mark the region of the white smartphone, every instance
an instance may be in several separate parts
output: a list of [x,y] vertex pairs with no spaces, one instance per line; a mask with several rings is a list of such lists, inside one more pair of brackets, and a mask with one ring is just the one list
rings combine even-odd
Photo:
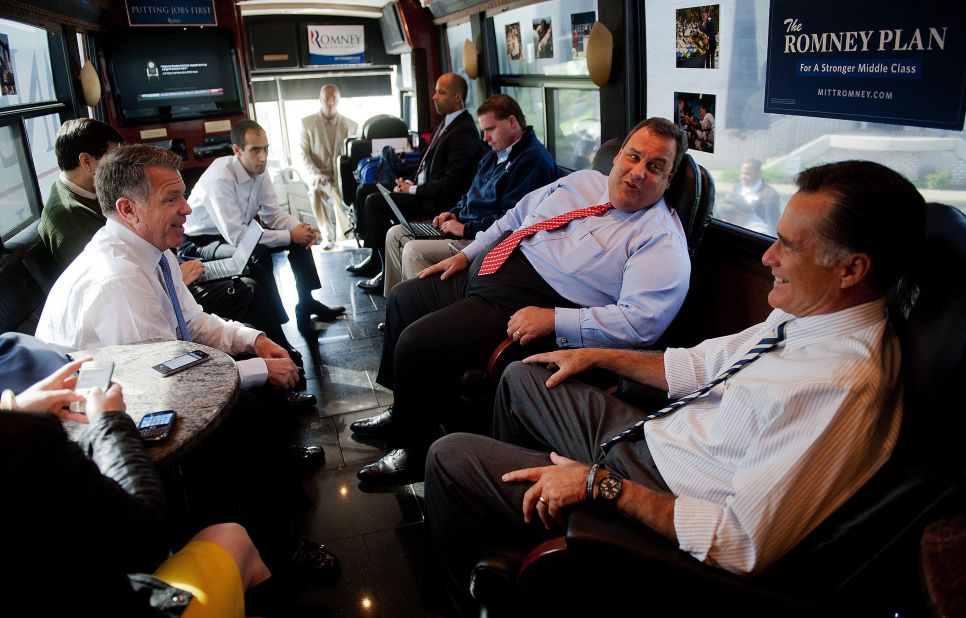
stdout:
[[[115,364],[111,361],[89,361],[81,366],[74,389],[78,393],[84,395],[92,388],[98,387],[105,391],[109,388]],[[70,409],[72,412],[83,413],[85,408],[84,402],[71,402]]]

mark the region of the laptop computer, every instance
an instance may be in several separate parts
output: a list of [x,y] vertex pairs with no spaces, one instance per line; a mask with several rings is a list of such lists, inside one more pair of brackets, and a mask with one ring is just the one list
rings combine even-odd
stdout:
[[417,222],[411,223],[408,221],[394,201],[389,191],[382,184],[377,184],[378,189],[383,195],[398,221],[412,236],[415,239],[444,239],[451,238],[441,232],[430,224]]
[[263,231],[257,221],[252,220],[231,257],[204,262],[205,272],[195,281],[199,283],[222,280],[242,275],[252,255],[257,247]]

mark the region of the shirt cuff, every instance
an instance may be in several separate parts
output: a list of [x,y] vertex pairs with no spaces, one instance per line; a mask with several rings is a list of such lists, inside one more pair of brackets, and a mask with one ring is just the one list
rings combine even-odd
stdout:
[[241,326],[236,333],[236,340],[242,344],[242,348],[237,350],[232,350],[233,354],[247,353],[248,354],[255,354],[255,349],[254,347],[255,341],[259,335],[264,335],[264,332],[256,329],[245,326]]
[[680,549],[690,554],[702,562],[706,561],[715,537],[715,532],[718,528],[721,516],[721,506],[710,502],[685,496],[680,496],[675,499],[674,512],[674,526]]
[[555,327],[555,336],[557,347],[582,347],[582,340],[580,330],[580,309],[558,307],[554,309]]
[[417,185],[413,184],[415,185],[410,185],[408,189],[408,194],[412,195],[416,195],[417,187]]
[[266,383],[268,376],[268,370],[264,359],[258,357],[250,359],[235,362],[238,370],[242,389],[248,389],[260,386]]
[[665,377],[668,384],[668,398],[677,399],[693,391],[699,387],[692,362],[692,357],[685,348],[670,348],[665,351],[664,356]]

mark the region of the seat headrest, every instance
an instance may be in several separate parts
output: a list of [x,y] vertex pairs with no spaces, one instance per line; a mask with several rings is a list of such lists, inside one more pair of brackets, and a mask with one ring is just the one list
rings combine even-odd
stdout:
[[613,165],[613,160],[619,151],[621,144],[621,139],[613,138],[603,143],[594,155],[591,168],[606,175],[608,175]]
[[408,128],[403,120],[397,117],[384,114],[370,117],[363,125],[362,132],[362,138],[371,140],[398,137],[404,137],[408,136]]

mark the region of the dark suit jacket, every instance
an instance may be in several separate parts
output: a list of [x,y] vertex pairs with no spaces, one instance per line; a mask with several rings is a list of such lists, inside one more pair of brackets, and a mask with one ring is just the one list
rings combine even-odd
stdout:
[[417,186],[416,196],[422,200],[432,201],[436,207],[436,212],[441,212],[454,206],[463,194],[467,192],[474,177],[483,154],[484,145],[479,135],[479,130],[475,121],[469,111],[465,111],[455,118],[427,153],[426,182]]

